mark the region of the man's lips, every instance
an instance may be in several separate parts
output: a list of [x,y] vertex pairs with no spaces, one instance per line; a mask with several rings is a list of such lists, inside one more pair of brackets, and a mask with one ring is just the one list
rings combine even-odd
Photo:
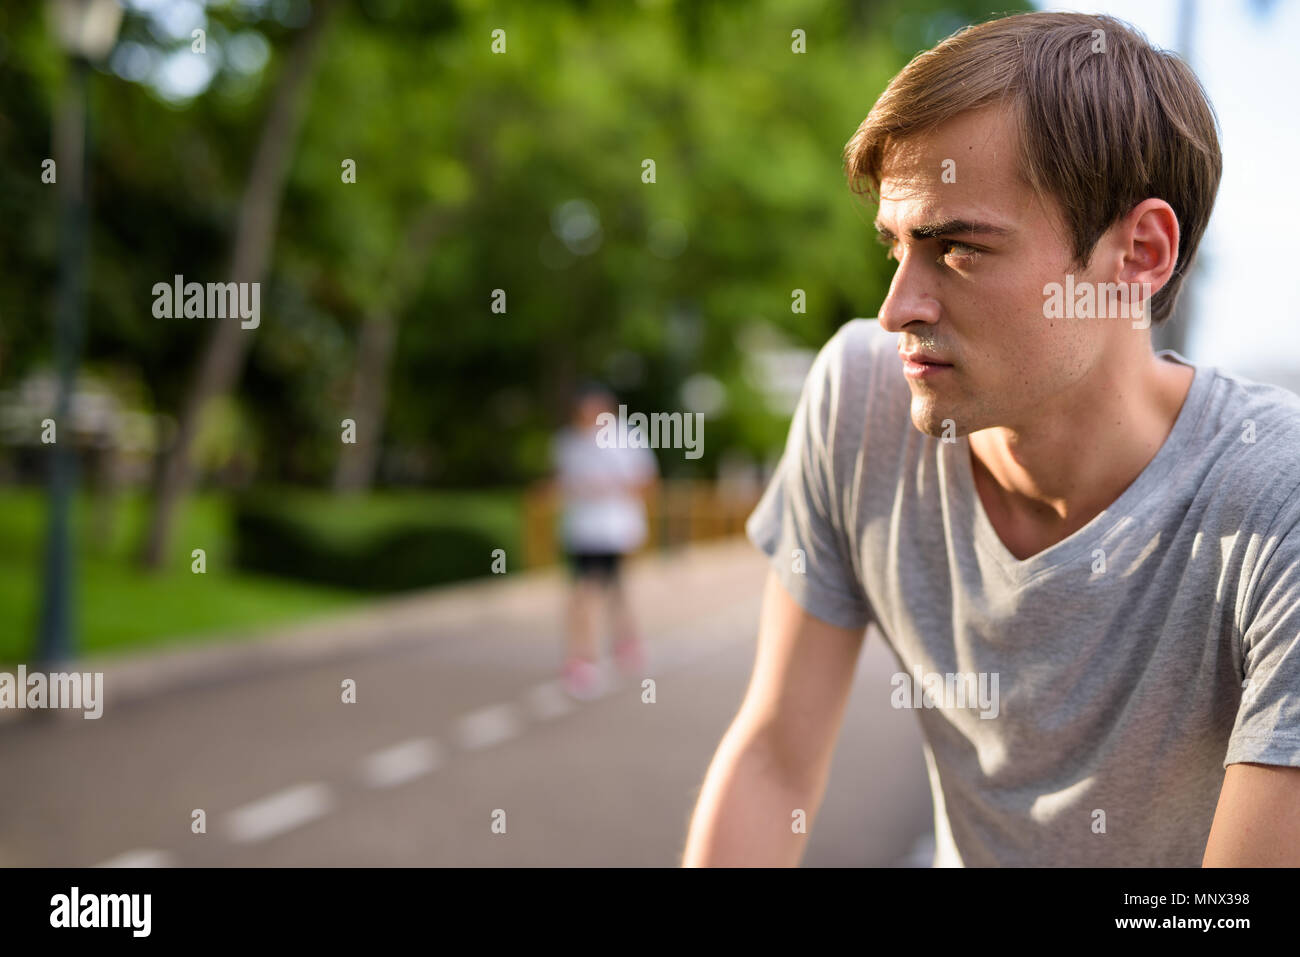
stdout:
[[906,352],[900,351],[900,355],[904,362],[908,362],[916,364],[922,364],[946,366],[952,365],[940,357],[926,350],[914,350],[916,351]]
[[952,368],[952,364],[941,360],[938,356],[924,350],[919,350],[910,352],[899,352],[903,363],[903,373],[910,379],[920,379],[942,374]]

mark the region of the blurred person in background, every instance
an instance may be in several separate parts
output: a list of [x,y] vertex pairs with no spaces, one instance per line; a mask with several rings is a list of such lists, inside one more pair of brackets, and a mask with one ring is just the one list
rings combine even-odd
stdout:
[[600,689],[600,644],[597,631],[597,612],[603,595],[614,637],[613,649],[616,662],[626,675],[637,674],[645,665],[645,654],[621,577],[622,556],[637,550],[647,539],[647,524],[644,497],[658,481],[658,467],[653,453],[647,447],[630,447],[630,442],[600,443],[602,412],[619,417],[614,394],[598,383],[587,383],[576,393],[571,424],[556,435],[552,449],[556,486],[562,498],[561,540],[573,582],[568,604],[567,638],[562,680],[566,693],[581,700],[596,696]]

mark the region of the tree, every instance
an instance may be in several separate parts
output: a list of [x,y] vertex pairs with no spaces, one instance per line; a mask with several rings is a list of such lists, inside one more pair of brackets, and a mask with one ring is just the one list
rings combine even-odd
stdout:
[[[295,38],[273,96],[243,196],[232,249],[230,275],[235,283],[261,282],[268,269],[287,169],[297,138],[322,33],[334,7],[335,0],[318,0],[308,23]],[[200,362],[182,411],[174,443],[165,453],[142,560],[147,567],[159,567],[167,550],[174,513],[192,489],[194,476],[189,456],[205,410],[212,398],[227,391],[239,376],[253,332],[242,328],[237,321],[217,322]]]

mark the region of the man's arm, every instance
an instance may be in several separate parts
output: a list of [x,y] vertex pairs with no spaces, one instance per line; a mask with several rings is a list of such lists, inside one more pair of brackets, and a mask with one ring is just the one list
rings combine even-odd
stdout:
[[772,571],[765,588],[755,665],[747,693],[708,770],[692,820],[682,861],[683,866],[797,866],[803,854],[807,835],[792,831],[794,809],[803,809],[809,831],[823,796],[835,744],[851,687],[864,632],[834,626],[807,613],[790,596]]
[[1300,867],[1300,768],[1252,763],[1233,763],[1228,766],[1203,859],[1203,867]]

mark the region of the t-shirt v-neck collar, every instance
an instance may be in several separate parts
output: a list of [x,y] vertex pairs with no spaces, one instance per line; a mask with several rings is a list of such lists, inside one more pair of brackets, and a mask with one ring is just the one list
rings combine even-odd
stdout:
[[963,436],[956,443],[945,444],[955,480],[955,506],[958,519],[972,534],[975,547],[994,559],[1010,579],[1021,583],[1077,559],[1080,553],[1093,547],[1100,538],[1136,512],[1138,505],[1152,493],[1164,487],[1186,449],[1206,406],[1213,370],[1192,364],[1174,350],[1163,350],[1157,354],[1193,368],[1193,379],[1173,427],[1155,456],[1119,497],[1087,524],[1059,542],[1023,560],[1018,559],[1008,550],[989,520],[975,486],[968,436]]

